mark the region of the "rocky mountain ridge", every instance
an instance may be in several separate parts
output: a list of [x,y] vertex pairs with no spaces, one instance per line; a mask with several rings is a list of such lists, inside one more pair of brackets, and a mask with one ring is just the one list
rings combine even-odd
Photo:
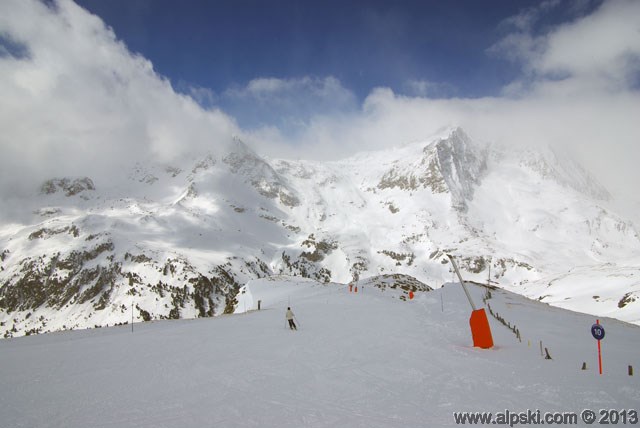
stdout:
[[297,275],[324,281],[345,282],[395,274],[409,275],[432,289],[453,278],[446,253],[456,254],[467,279],[491,283],[558,306],[639,322],[640,270],[640,240],[634,226],[618,217],[607,207],[608,193],[576,163],[548,149],[516,151],[476,143],[457,127],[428,140],[385,151],[364,153],[336,162],[278,160],[261,157],[237,138],[229,147],[180,165],[137,164],[127,175],[128,185],[113,189],[88,177],[52,179],[43,185],[39,195],[25,204],[24,221],[0,224],[0,333],[6,337],[65,329],[110,325],[138,320],[211,316],[230,311],[239,288],[250,279],[277,274]]

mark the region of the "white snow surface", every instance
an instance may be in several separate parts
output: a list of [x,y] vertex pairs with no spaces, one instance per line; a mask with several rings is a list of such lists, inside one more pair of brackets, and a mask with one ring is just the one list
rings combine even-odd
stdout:
[[[280,276],[247,282],[236,306],[238,314],[191,320],[156,321],[125,326],[15,338],[0,341],[0,419],[2,427],[120,427],[152,428],[175,427],[442,427],[455,425],[453,412],[474,411],[498,412],[536,410],[580,413],[583,409],[638,409],[640,386],[637,377],[627,376],[627,366],[640,367],[640,327],[606,318],[599,319],[607,332],[602,344],[604,375],[598,375],[596,343],[589,331],[596,318],[549,306],[503,290],[494,290],[487,304],[521,331],[522,341],[490,316],[495,348],[487,350],[472,348],[468,320],[471,311],[459,284],[452,283],[432,292],[418,292],[414,300],[401,300],[402,291],[367,287],[351,294],[345,284],[325,284]],[[297,332],[285,327],[285,307],[292,307],[300,326]],[[480,306],[485,289],[470,285],[472,296]],[[539,340],[550,351],[552,361],[540,357]],[[257,311],[257,300],[262,300],[262,310]],[[579,369],[586,361],[588,370]]]

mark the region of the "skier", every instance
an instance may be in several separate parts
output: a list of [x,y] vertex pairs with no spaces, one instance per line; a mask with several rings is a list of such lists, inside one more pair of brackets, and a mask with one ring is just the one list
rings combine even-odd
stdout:
[[294,317],[295,317],[290,307],[288,307],[286,313],[286,318],[289,324],[290,329],[293,330],[297,330],[297,327],[294,321]]

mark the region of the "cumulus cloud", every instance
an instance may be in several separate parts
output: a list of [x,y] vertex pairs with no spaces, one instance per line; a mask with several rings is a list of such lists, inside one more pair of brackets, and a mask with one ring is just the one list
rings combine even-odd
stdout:
[[578,21],[558,28],[546,37],[546,48],[539,57],[533,58],[531,66],[538,73],[545,75],[560,73],[567,73],[575,78],[587,77],[591,83],[600,79],[609,85],[616,85],[617,89],[628,87],[632,79],[638,72],[638,62],[640,55],[640,3],[636,1],[611,1],[605,3],[597,12]]
[[229,88],[220,95],[219,104],[227,111],[242,118],[240,124],[249,130],[254,130],[261,128],[276,128],[287,138],[297,139],[301,132],[306,128],[313,117],[319,115],[330,115],[334,116],[356,110],[358,106],[357,99],[353,92],[343,86],[339,80],[331,76],[322,78],[305,76],[297,78],[283,78],[265,77],[253,79],[244,86]]
[[[510,25],[515,29],[493,46],[489,48],[489,52],[519,62],[523,69],[524,74],[518,83],[518,87],[543,91],[549,87],[553,90],[557,90],[559,81],[574,92],[601,90],[625,90],[638,83],[638,72],[640,60],[640,22],[637,18],[640,14],[640,3],[632,0],[610,0],[602,4],[595,12],[542,33],[536,31],[536,23],[543,16],[544,12],[558,6],[558,2],[544,2],[540,6],[527,10],[515,17],[505,21],[506,25]],[[511,84],[510,90],[516,86]]]
[[228,140],[238,129],[233,119],[220,111],[205,111],[190,97],[176,93],[168,80],[158,75],[149,61],[131,52],[98,17],[91,15],[71,1],[64,0],[51,4],[35,1],[8,0],[0,3],[0,28],[4,49],[0,59],[0,145],[2,153],[0,160],[1,181],[4,192],[32,189],[45,179],[58,175],[90,175],[99,181],[121,176],[118,169],[134,158],[150,158],[165,162],[189,152],[195,147],[210,147]]

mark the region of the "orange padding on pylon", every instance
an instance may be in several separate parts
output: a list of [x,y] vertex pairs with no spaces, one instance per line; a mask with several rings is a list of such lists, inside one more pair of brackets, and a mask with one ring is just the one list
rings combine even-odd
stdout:
[[484,309],[479,309],[472,312],[469,323],[471,328],[474,347],[478,347],[486,349],[493,347],[493,341],[491,331],[486,313]]

